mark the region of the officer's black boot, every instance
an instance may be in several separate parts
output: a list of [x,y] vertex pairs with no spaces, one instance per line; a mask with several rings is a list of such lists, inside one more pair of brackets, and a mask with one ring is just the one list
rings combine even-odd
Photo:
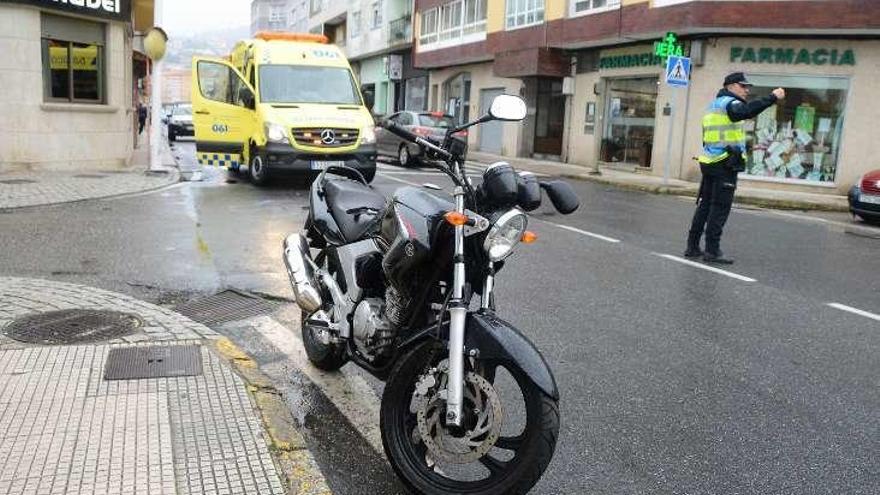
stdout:
[[704,256],[704,252],[700,248],[700,237],[690,234],[688,238],[687,248],[683,255],[687,258],[696,258]]
[[721,264],[733,264],[734,262],[733,258],[726,257],[720,249],[709,250],[708,246],[706,252],[703,257],[704,262],[708,263]]

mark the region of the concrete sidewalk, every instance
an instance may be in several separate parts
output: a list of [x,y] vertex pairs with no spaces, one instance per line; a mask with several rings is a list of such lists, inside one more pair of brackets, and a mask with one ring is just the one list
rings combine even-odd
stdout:
[[[328,494],[329,489],[299,433],[290,426],[295,424],[279,394],[242,351],[207,327],[170,310],[122,295],[84,286],[36,279],[0,277],[0,495],[89,494]],[[137,324],[117,335],[106,326],[82,324],[83,328],[45,332],[50,323],[33,324],[33,317],[71,323],[83,310],[92,314],[114,312]],[[107,376],[120,367],[129,371],[147,368],[151,373],[145,378]],[[92,332],[111,332],[92,344],[73,337],[95,337]],[[189,360],[170,358],[176,351],[186,351]],[[57,317],[57,311],[66,311],[64,318]],[[71,339],[69,346],[57,341]]]
[[[629,172],[605,167],[600,169],[600,174],[595,174],[587,167],[544,160],[505,157],[481,152],[469,152],[467,159],[486,164],[498,161],[507,161],[518,170],[526,170],[547,175],[564,177],[595,182],[632,190],[654,193],[690,196],[696,197],[699,184],[672,178],[664,185],[662,177],[646,174]],[[771,208],[786,209],[834,211],[850,211],[846,196],[814,193],[774,190],[745,185],[742,181],[736,191],[736,202]]]
[[147,138],[143,137],[140,145],[133,153],[131,166],[125,169],[76,171],[20,171],[0,173],[0,210],[64,203],[117,196],[142,192],[163,188],[178,182],[181,177],[166,141],[163,148],[162,159],[163,168],[159,171],[149,172],[149,148],[146,144]]

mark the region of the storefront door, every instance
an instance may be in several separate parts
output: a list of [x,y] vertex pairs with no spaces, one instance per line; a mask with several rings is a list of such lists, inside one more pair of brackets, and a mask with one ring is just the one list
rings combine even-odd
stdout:
[[651,168],[651,157],[654,135],[658,86],[658,77],[642,77],[638,78],[609,79],[606,86],[605,114],[603,134],[600,153],[600,160],[605,162],[629,164],[647,168]]
[[[483,124],[479,128],[479,143],[480,151],[491,153],[500,154],[502,150],[503,128],[503,123],[499,121],[494,121]],[[495,97],[504,93],[504,88],[486,89],[480,91],[481,108],[480,109],[481,115],[487,114],[492,102]]]
[[546,155],[558,156],[562,155],[562,148],[565,114],[565,97],[562,93],[562,79],[540,78],[538,82],[536,120],[534,147],[534,153]]

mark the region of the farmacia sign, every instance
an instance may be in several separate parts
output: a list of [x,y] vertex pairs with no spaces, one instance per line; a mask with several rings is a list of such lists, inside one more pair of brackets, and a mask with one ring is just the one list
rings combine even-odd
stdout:
[[803,49],[762,47],[758,48],[751,47],[733,46],[730,51],[730,62],[737,63],[779,64],[798,65],[826,65],[839,66],[848,65],[853,66],[857,64],[853,50],[849,49],[844,50],[820,48],[811,50]]

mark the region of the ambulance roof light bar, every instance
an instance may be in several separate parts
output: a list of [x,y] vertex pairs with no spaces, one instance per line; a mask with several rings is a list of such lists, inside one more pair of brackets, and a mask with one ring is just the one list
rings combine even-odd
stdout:
[[301,33],[273,31],[260,31],[255,34],[255,38],[267,41],[276,40],[310,42],[325,44],[329,44],[329,40],[324,34]]

